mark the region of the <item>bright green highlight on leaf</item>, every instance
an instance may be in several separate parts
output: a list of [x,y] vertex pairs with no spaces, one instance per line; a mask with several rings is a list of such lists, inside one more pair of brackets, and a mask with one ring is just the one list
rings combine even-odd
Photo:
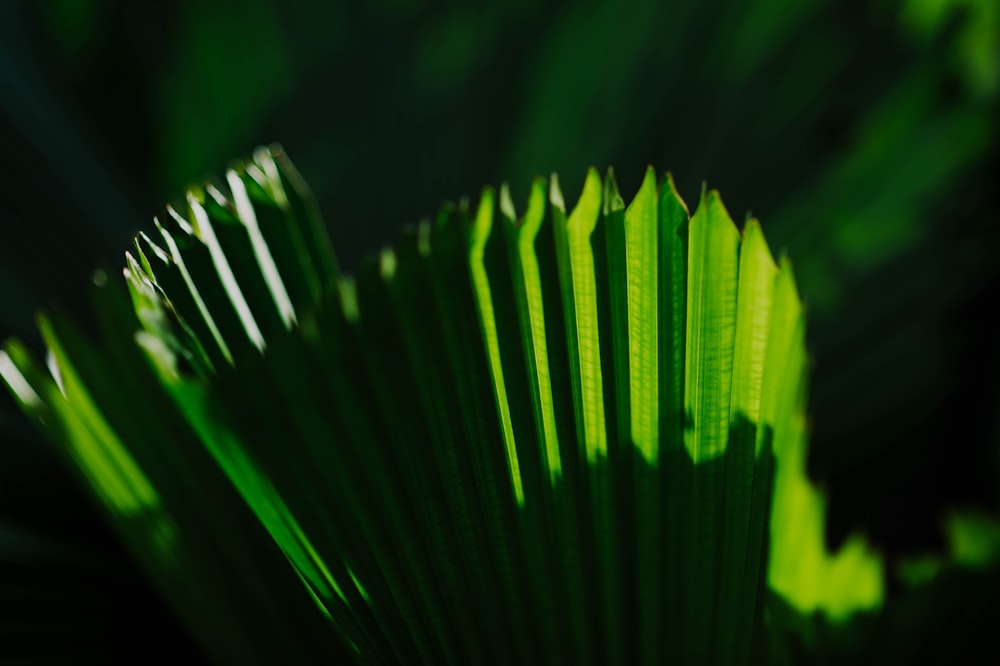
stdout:
[[239,285],[227,258],[220,245],[212,224],[201,202],[197,200],[193,192],[188,192],[187,201],[194,224],[194,233],[207,247],[216,270],[221,280],[227,296],[235,309],[248,338],[262,352],[266,345],[262,334]]
[[533,184],[525,216],[518,230],[518,256],[524,281],[524,306],[527,310],[531,349],[530,358],[533,371],[531,378],[538,396],[537,402],[549,472],[553,484],[561,473],[562,467],[554,409],[545,326],[545,305],[540,272],[535,245],[545,214],[547,188],[543,180],[537,179]]
[[[228,170],[226,176],[226,180],[232,192],[233,200],[241,222],[245,225],[252,244],[255,257],[282,318],[283,323],[289,327],[296,323],[294,308],[269,247],[262,235],[256,215],[243,182],[233,170]],[[273,185],[276,202],[281,202],[285,200],[283,193],[279,195],[281,183]],[[276,177],[272,182],[277,181]]]
[[495,194],[489,190],[484,193],[475,218],[472,234],[470,256],[470,263],[473,281],[488,354],[496,399],[503,430],[503,436],[511,478],[517,503],[521,506],[524,502],[524,497],[517,451],[502,367],[490,286],[483,260],[485,246],[493,226],[494,202]]
[[626,252],[629,353],[630,430],[633,441],[648,462],[657,465],[659,440],[658,347],[659,315],[658,310],[658,234],[657,213],[658,201],[655,171],[649,167],[638,194],[625,211],[625,248]]
[[170,260],[175,264],[190,292],[192,298],[197,305],[200,314],[210,331],[214,340],[220,349],[227,362],[233,363],[232,355],[226,342],[223,338],[212,315],[208,310],[198,288],[190,274],[175,240],[167,230],[154,218],[154,222],[163,237],[170,252]]
[[768,366],[762,403],[762,419],[782,426],[775,428],[774,449],[776,461],[772,515],[770,525],[771,553],[769,567],[769,581],[772,587],[802,612],[825,611],[834,619],[842,619],[859,609],[875,609],[881,604],[884,594],[883,565],[860,536],[852,535],[837,555],[831,556],[824,547],[826,500],[809,481],[806,472],[806,457],[804,316],[789,262],[783,261],[775,286],[773,321],[767,354]]
[[576,338],[575,357],[578,368],[580,399],[582,406],[583,435],[586,443],[587,458],[592,464],[599,457],[607,454],[607,434],[605,430],[603,380],[600,357],[600,342],[598,338],[598,318],[596,277],[594,271],[594,254],[591,244],[591,237],[597,224],[601,208],[601,182],[596,170],[590,169],[587,174],[583,191],[566,224],[567,255],[572,283],[572,307],[570,316],[574,318]]
[[78,376],[48,319],[42,317],[38,323],[58,370],[58,381],[65,400],[54,394],[56,386],[50,383],[46,388],[51,398],[50,403],[60,410],[69,430],[67,439],[75,446],[77,458],[96,482],[95,486],[107,492],[110,504],[121,513],[132,513],[147,508],[155,508],[158,504],[157,493],[103,417]]
[[685,437],[685,444],[695,464],[716,457],[725,452],[730,419],[730,393],[732,389],[733,354],[736,330],[736,321],[739,233],[722,204],[720,196],[714,191],[704,197],[690,222],[688,278],[685,409],[691,416],[693,426]]
[[778,271],[765,240],[758,221],[750,220],[746,226],[740,251],[739,284],[737,306],[735,348],[733,366],[732,395],[730,419],[740,413],[745,414],[752,422],[760,421],[760,406],[764,372],[766,365],[770,319],[773,306],[775,283]]

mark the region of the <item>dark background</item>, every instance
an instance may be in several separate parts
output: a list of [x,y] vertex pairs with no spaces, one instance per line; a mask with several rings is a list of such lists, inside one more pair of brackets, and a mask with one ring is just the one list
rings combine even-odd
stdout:
[[[516,201],[524,201],[531,176],[558,171],[568,201],[575,198],[587,166],[614,167],[626,199],[636,190],[645,165],[672,171],[687,202],[695,203],[703,181],[720,190],[734,219],[759,216],[771,245],[791,255],[809,313],[813,476],[830,491],[830,545],[858,526],[893,557],[941,547],[940,522],[950,507],[999,508],[1000,353],[991,318],[1000,292],[997,93],[1000,88],[1000,5],[990,0],[908,1],[678,0],[671,2],[342,2],[54,0],[36,2],[5,0],[0,9],[0,338],[14,335],[37,347],[32,318],[38,308],[57,305],[87,319],[82,288],[96,265],[118,266],[131,235],[180,190],[261,144],[279,140],[317,193],[342,263],[351,270],[365,253],[392,241],[401,225],[431,215],[444,200],[476,195],[483,185],[510,181]],[[0,399],[0,627],[6,650],[28,658],[43,644],[81,659],[130,661],[124,634],[188,659],[195,649],[104,526],[87,497],[4,395]]]

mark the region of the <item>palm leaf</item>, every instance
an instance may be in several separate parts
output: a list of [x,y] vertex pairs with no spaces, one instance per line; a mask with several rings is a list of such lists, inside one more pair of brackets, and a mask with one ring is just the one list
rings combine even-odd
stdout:
[[446,205],[436,219],[407,229],[398,244],[365,262],[355,279],[341,274],[310,193],[280,149],[269,148],[229,170],[224,181],[193,190],[156,222],[157,234],[139,234],[121,282],[104,279],[94,290],[100,333],[87,336],[58,313],[40,320],[54,372],[44,372],[17,341],[0,356],[0,372],[19,403],[55,440],[94,492],[120,534],[216,660],[266,663],[336,657],[341,644],[367,662],[513,663],[534,660],[581,663],[705,663],[768,662],[781,653],[783,607],[802,617],[818,611],[836,623],[882,603],[881,561],[858,537],[835,557],[824,549],[824,500],[806,479],[804,313],[788,260],[775,263],[755,219],[738,231],[716,192],[704,193],[691,217],[669,178],[660,182],[650,168],[635,199],[626,206],[613,179],[589,171],[580,200],[568,213],[556,178],[534,181],[524,215],[517,215],[507,189],[485,191],[477,204]]

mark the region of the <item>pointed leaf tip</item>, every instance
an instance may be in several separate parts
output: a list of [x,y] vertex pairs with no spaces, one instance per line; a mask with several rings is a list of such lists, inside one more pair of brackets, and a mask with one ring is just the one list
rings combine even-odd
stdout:
[[613,168],[609,166],[604,182],[603,207],[603,214],[608,215],[623,210],[625,207],[615,176]]

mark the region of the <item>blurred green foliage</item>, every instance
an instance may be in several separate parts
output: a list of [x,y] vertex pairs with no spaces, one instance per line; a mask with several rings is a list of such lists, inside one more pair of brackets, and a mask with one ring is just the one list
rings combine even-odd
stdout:
[[[110,0],[13,0],[0,4],[0,222],[0,335],[30,336],[35,308],[57,301],[83,318],[82,283],[99,261],[116,265],[127,240],[167,198],[259,143],[281,140],[319,196],[339,253],[348,269],[446,199],[476,193],[483,183],[509,178],[516,201],[522,201],[535,174],[583,174],[585,166],[615,164],[623,192],[634,193],[647,163],[676,172],[681,194],[692,201],[704,180],[723,190],[736,217],[749,210],[765,221],[768,240],[793,258],[810,315],[812,470],[831,490],[832,542],[860,522],[894,553],[942,542],[946,508],[961,502],[997,510],[1000,461],[1000,351],[982,315],[991,309],[1000,281],[992,250],[1000,239],[996,185],[1000,6],[990,0],[794,1],[790,0],[515,2],[458,3],[387,0],[366,3],[181,0],[163,5]],[[68,534],[48,503],[64,507],[86,526],[67,540],[81,544],[92,538],[125,561],[106,538],[86,536],[100,527],[4,396],[0,405],[0,519],[28,530]],[[568,181],[563,189],[575,193],[583,183]]]

